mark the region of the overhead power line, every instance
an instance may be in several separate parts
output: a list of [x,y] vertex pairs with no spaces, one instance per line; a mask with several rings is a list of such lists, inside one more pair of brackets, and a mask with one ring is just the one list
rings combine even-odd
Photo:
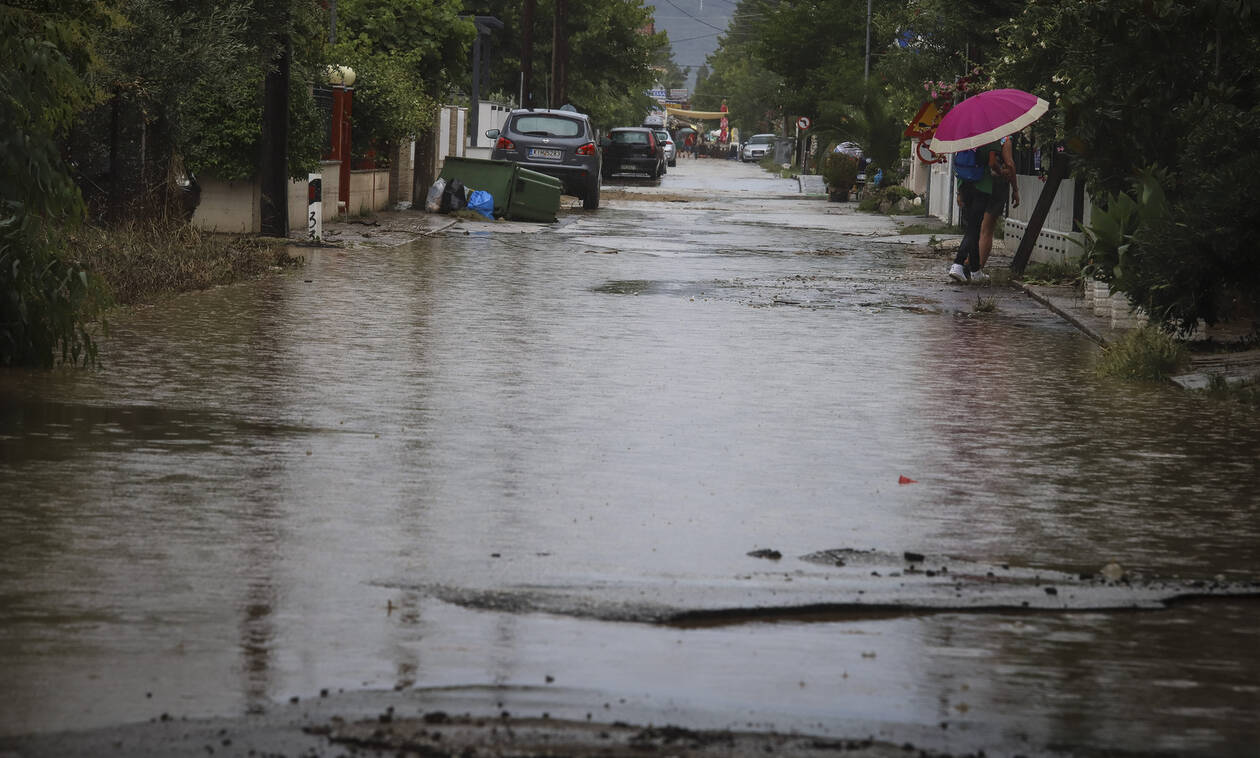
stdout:
[[689,13],[671,0],[666,0],[670,5],[689,18],[713,29],[719,32],[726,32],[725,28],[716,26],[708,22]]

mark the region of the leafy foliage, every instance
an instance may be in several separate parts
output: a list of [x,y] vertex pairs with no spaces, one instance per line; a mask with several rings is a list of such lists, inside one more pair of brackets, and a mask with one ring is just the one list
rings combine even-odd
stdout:
[[7,125],[0,133],[0,364],[50,366],[57,362],[90,363],[96,360],[96,346],[88,326],[97,306],[96,291],[86,269],[71,259],[66,247],[66,234],[83,220],[82,198],[69,176],[60,153],[58,135],[64,135],[76,113],[89,101],[91,93],[82,79],[91,63],[91,52],[76,26],[49,16],[0,5],[0,33],[7,42],[0,49],[0,123]]
[[759,56],[759,28],[766,3],[761,0],[745,0],[737,5],[726,34],[720,38],[718,48],[709,58],[712,68],[704,68],[705,77],[698,77],[693,102],[700,110],[717,110],[724,99],[728,103],[730,125],[748,135],[759,133],[783,133],[783,78],[768,68]]
[[[665,55],[669,38],[662,32],[647,36],[640,31],[652,21],[651,13],[641,0],[569,0],[567,34],[569,49],[568,101],[580,111],[590,115],[597,126],[606,127],[640,123],[653,102],[645,93],[657,77],[651,65]],[[496,31],[491,37],[494,53],[485,90],[518,93],[524,31],[520,3],[513,0],[485,0],[468,4],[468,10],[495,16],[504,22],[504,29]],[[555,6],[553,0],[538,0],[533,27],[532,77],[535,107],[544,107],[549,89]]]
[[[1075,154],[1074,171],[1103,208],[1095,221],[1097,237],[1091,256],[1099,274],[1168,329],[1190,331],[1200,319],[1210,323],[1232,317],[1256,318],[1260,311],[1260,264],[1249,241],[1259,210],[1245,198],[1259,167],[1260,68],[1253,53],[1260,48],[1260,29],[1250,1],[1222,0],[1201,3],[1172,0],[1075,0],[1063,3],[1030,3],[999,30],[1003,48],[989,62],[994,76],[1005,83],[1035,92],[1053,102],[1052,115],[1035,126],[1042,141],[1060,140]],[[1154,182],[1167,205],[1162,213],[1138,213],[1152,196]],[[1109,220],[1125,223],[1119,244]]]
[[352,123],[356,154],[392,143],[430,128],[437,114],[437,99],[449,82],[466,76],[470,58],[467,52],[476,31],[470,19],[461,16],[462,4],[457,0],[440,0],[430,3],[416,3],[405,0],[341,0],[338,5],[338,39],[330,54],[338,64],[350,65],[356,73]]
[[846,154],[834,152],[834,144],[828,151],[823,163],[823,175],[827,185],[835,191],[846,192],[855,184],[859,170],[858,159]]

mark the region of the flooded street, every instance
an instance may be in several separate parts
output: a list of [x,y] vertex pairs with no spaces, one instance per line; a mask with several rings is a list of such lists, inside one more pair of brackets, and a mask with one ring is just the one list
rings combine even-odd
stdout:
[[[605,207],[517,235],[470,223],[401,246],[308,250],[307,266],[260,282],[203,292],[113,318],[101,370],[0,373],[0,756],[7,737],[175,718],[232,717],[342,694],[341,714],[394,702],[466,712],[787,731],[992,755],[1155,753],[1254,757],[1260,740],[1260,600],[1225,596],[1156,607],[1081,586],[1082,607],[1041,585],[1120,565],[1134,581],[1249,583],[1260,575],[1260,419],[1238,404],[1168,386],[1112,383],[1094,375],[1098,346],[1016,289],[946,284],[944,256],[897,239],[894,220],[797,194],[796,184],[731,161],[683,161],[659,182],[606,183]],[[1027,598],[994,608],[953,594],[953,578],[910,576],[906,564],[976,577],[1027,571]],[[870,614],[851,611],[866,597],[880,600]]]

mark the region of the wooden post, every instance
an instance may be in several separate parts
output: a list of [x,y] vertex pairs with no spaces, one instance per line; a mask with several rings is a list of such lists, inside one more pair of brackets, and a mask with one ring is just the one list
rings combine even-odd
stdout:
[[550,99],[550,108],[557,109],[564,105],[567,99],[567,68],[569,53],[567,21],[568,13],[568,0],[556,0],[553,33],[552,84]]
[[1070,171],[1070,159],[1066,153],[1055,153],[1047,181],[1040,194],[1037,204],[1025,229],[1019,246],[1010,267],[1011,271],[1017,275],[1024,271],[1061,183]]

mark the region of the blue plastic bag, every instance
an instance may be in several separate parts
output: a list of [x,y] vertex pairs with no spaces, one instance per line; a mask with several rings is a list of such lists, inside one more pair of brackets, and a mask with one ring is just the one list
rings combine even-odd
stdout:
[[492,195],[488,191],[474,190],[469,194],[467,204],[468,209],[478,212],[489,220],[494,221],[494,200]]

